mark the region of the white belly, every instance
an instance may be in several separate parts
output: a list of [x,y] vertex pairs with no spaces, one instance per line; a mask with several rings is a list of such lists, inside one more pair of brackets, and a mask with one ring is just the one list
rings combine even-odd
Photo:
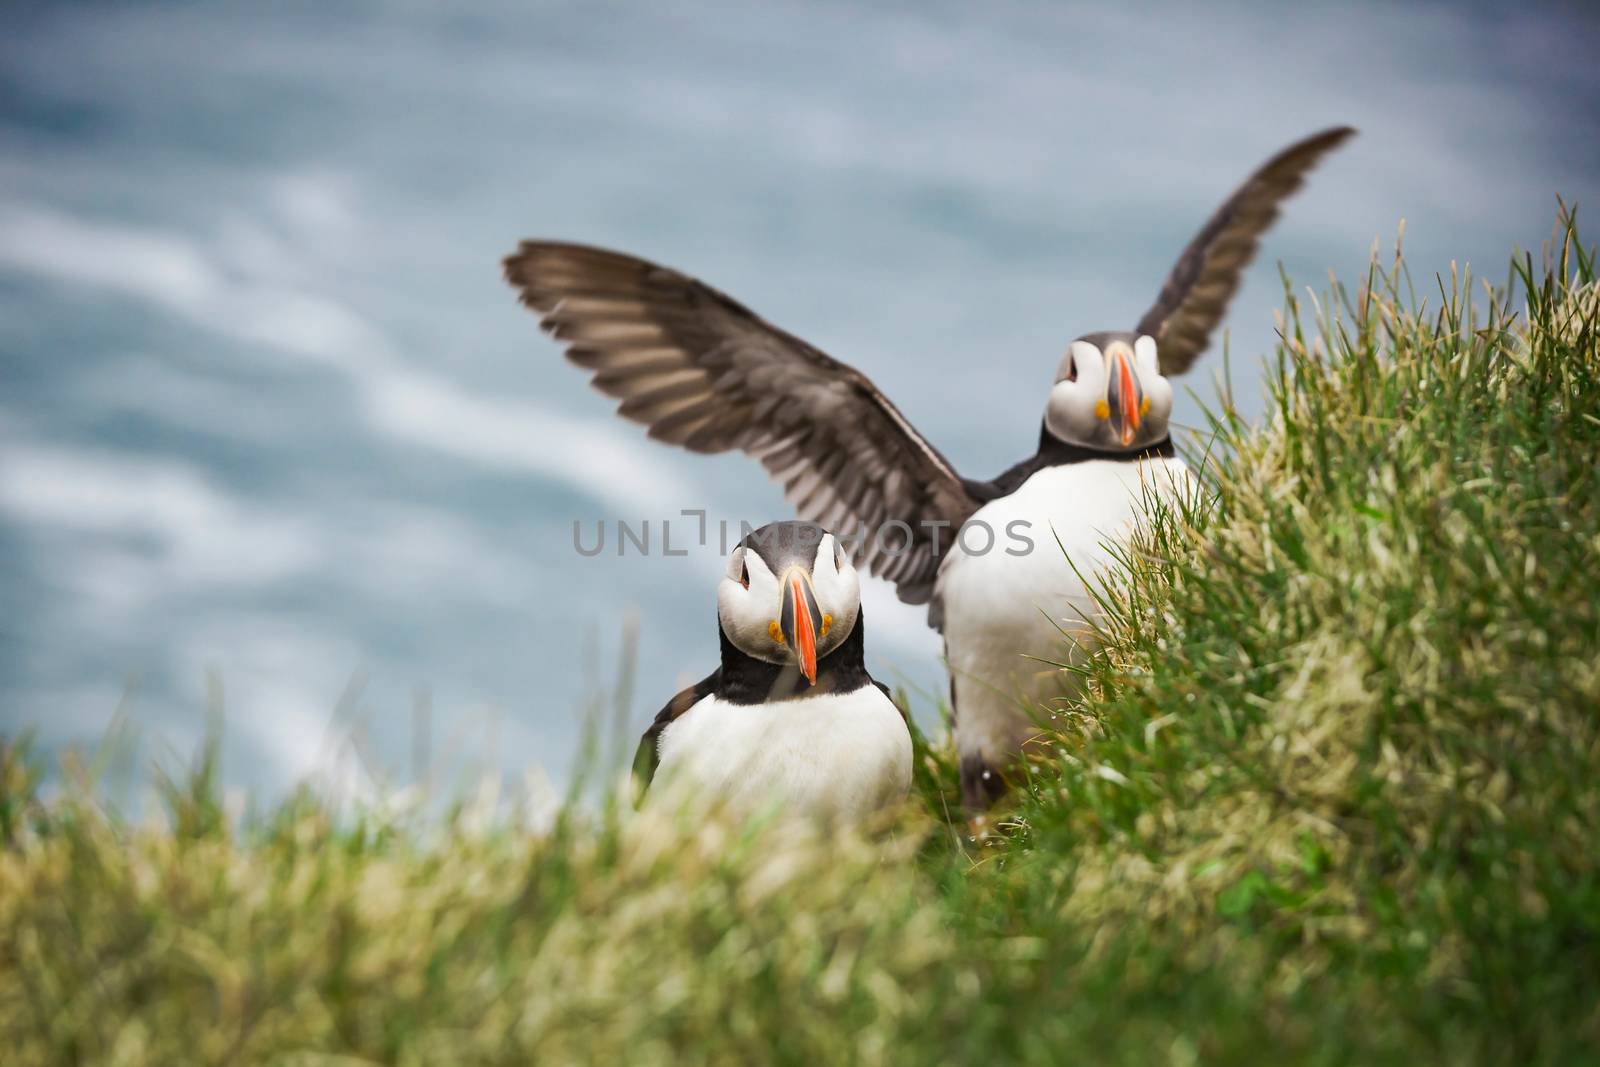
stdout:
[[768,704],[735,706],[713,696],[702,699],[663,731],[659,743],[660,760],[650,797],[672,796],[682,787],[704,800],[724,801],[737,810],[750,811],[773,804],[789,812],[827,819],[856,819],[905,797],[912,777],[911,737],[897,707],[873,684],[845,694],[825,694]]
[[[1139,517],[1144,490],[1170,496],[1192,482],[1182,461],[1175,458],[1136,462],[1098,460],[1047,468],[1034,474],[1012,495],[987,503],[968,521],[984,523],[996,533],[994,549],[979,555],[958,545],[945,559],[938,580],[956,711],[956,740],[961,755],[980,754],[993,768],[1006,764],[1060,697],[1076,694],[1076,676],[1050,664],[1081,661],[1091,632],[1085,620],[1099,620],[1084,580],[1095,583],[1115,561],[1106,545],[1125,538]],[[1007,533],[1017,529],[1034,544],[1020,555],[1008,554],[1023,548]],[[979,551],[988,538],[970,531],[965,545]],[[1077,648],[1061,631],[1086,644]]]

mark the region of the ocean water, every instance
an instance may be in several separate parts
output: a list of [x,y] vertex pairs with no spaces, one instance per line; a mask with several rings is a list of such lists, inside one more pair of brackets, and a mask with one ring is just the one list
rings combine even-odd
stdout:
[[[716,523],[785,516],[782,499],[750,459],[689,457],[648,442],[560,358],[500,280],[498,261],[523,236],[561,237],[629,249],[696,274],[870,376],[965,474],[986,478],[1033,450],[1045,389],[1067,340],[1089,330],[1129,327],[1152,299],[1176,253],[1238,180],[1286,142],[1339,122],[1362,135],[1323,166],[1269,237],[1226,321],[1237,402],[1259,412],[1260,359],[1272,349],[1281,267],[1301,288],[1360,278],[1374,241],[1391,246],[1400,223],[1419,284],[1460,261],[1502,281],[1511,247],[1534,248],[1549,234],[1558,195],[1592,204],[1600,190],[1600,23],[1577,5],[1521,9],[1333,3],[1191,9],[1190,5],[679,3],[10,4],[0,20],[0,732],[32,730],[47,755],[120,731],[119,761],[183,761],[222,707],[227,782],[270,796],[313,774],[353,788],[476,764],[567,779],[585,709],[620,710],[639,729],[671,693],[715,666]],[[878,677],[919,690],[924,722],[942,685],[937,638],[876,581],[865,594],[869,663]],[[652,552],[616,555],[617,521],[653,523]],[[1184,384],[1214,400],[1221,343]],[[638,636],[631,691],[615,691],[627,632]],[[585,558],[572,540],[607,522],[608,551]],[[708,512],[712,543],[695,545],[684,508]],[[662,555],[661,522],[675,517],[686,555]],[[1184,396],[1177,419],[1198,423],[1198,400]]]

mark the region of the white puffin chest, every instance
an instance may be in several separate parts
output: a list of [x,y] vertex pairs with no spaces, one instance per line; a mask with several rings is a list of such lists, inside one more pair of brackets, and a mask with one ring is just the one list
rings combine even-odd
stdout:
[[694,705],[663,731],[659,743],[659,762],[650,796],[667,795],[682,787],[745,811],[776,803],[786,811],[824,818],[856,818],[898,801],[909,790],[913,752],[909,733],[897,707],[875,686],[870,684],[849,693],[819,695],[766,704],[735,705],[710,695]]
[[1030,656],[1059,661],[1067,650],[1057,628],[1082,632],[1084,616],[1092,617],[1093,602],[1084,580],[1095,581],[1115,560],[1107,544],[1123,540],[1142,514],[1144,493],[1170,496],[1192,483],[1184,463],[1175,457],[1141,461],[1094,460],[1046,468],[1033,474],[1016,492],[986,504],[968,521],[985,523],[994,533],[994,547],[980,554],[988,535],[971,531],[947,556],[939,574],[937,592],[942,602],[945,634],[952,668],[1001,685],[1008,679],[1048,671],[1047,665],[1025,659]]

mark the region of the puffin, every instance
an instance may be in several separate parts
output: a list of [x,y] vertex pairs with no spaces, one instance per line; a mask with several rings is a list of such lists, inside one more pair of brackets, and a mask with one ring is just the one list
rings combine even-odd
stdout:
[[1184,248],[1149,308],[1129,330],[1086,332],[1068,344],[1047,395],[1035,453],[988,482],[965,478],[864,374],[765,320],[723,293],[681,272],[620,252],[562,241],[524,240],[503,261],[504,279],[599,391],[619,401],[618,414],[645,427],[650,438],[698,453],[741,451],[756,458],[781,485],[799,518],[833,530],[856,564],[892,583],[902,602],[928,605],[930,625],[943,634],[963,801],[970,813],[982,813],[1011,786],[1029,741],[1046,733],[1051,714],[1080,696],[1080,674],[1062,668],[1091,654],[1095,630],[1094,586],[1114,563],[1112,546],[1139,522],[1150,499],[1183,492],[1189,477],[1169,435],[1173,377],[1187,371],[1205,350],[1264,234],[1316,164],[1356,132],[1338,126],[1297,141],[1267,160],[1229,196]]
[[868,673],[864,659],[864,629],[858,573],[838,539],[816,524],[783,520],[749,532],[731,552],[716,591],[721,664],[710,675],[670,699],[642,736],[632,768],[645,800],[661,795],[709,800],[738,814],[773,806],[783,813],[826,822],[857,821],[903,800],[911,784],[913,753],[908,721],[887,690]]

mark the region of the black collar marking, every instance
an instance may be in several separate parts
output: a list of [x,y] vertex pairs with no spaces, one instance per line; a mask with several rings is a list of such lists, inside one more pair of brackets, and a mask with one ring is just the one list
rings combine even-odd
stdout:
[[721,667],[716,676],[715,695],[731,704],[748,705],[781,701],[828,693],[848,693],[874,683],[864,665],[864,621],[859,608],[855,626],[843,643],[818,662],[817,682],[814,686],[808,684],[796,665],[770,663],[748,655],[733,644],[719,625],[719,637],[721,645]]
[[1034,456],[1020,462],[988,483],[964,479],[964,486],[976,500],[983,503],[1009,495],[1014,492],[1035,473],[1046,468],[1095,460],[1134,461],[1176,457],[1176,450],[1169,436],[1151,445],[1131,450],[1106,450],[1065,442],[1051,434],[1046,426],[1041,425],[1039,449]]

